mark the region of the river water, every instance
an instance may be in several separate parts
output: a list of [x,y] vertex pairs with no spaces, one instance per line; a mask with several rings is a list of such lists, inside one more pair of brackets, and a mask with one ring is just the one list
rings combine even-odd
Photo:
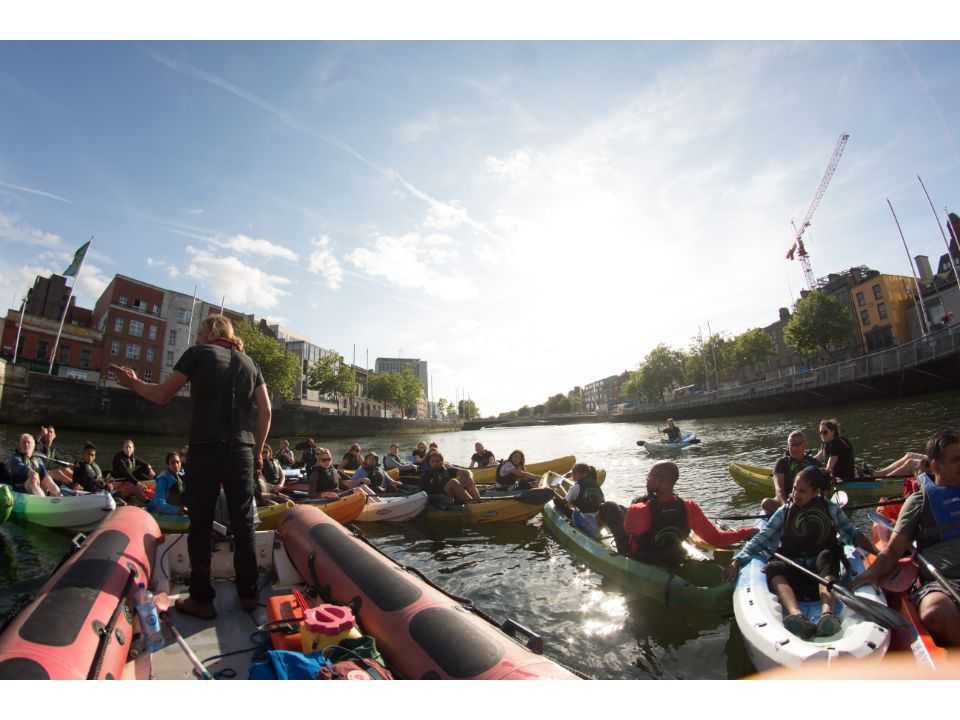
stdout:
[[[471,598],[475,604],[497,619],[510,617],[543,634],[547,654],[583,672],[605,679],[690,678],[712,679],[742,677],[752,671],[732,616],[714,617],[666,610],[655,602],[629,596],[572,558],[544,529],[539,516],[525,525],[467,528],[441,533],[416,524],[364,525],[364,533],[397,561],[416,567],[449,592]],[[678,461],[682,472],[677,492],[700,503],[708,516],[756,510],[756,503],[731,480],[726,467],[734,461],[771,465],[782,452],[788,432],[803,429],[813,445],[817,422],[831,413],[786,410],[773,414],[679,422],[682,430],[696,432],[704,443],[686,451]],[[478,430],[435,435],[448,461],[465,462],[478,439],[500,457],[519,447],[530,462],[569,454],[608,471],[604,490],[607,498],[624,503],[644,489],[646,472],[654,461],[635,441],[656,438],[656,425],[647,423],[603,424]],[[843,432],[853,443],[859,458],[877,467],[898,457],[906,450],[922,450],[925,440],[938,428],[960,428],[960,393],[839,408]],[[36,591],[67,549],[70,535],[8,522],[0,527],[0,618],[25,594]],[[98,445],[100,465],[107,468],[123,437],[61,431],[56,442],[61,456],[73,457],[88,437]],[[165,453],[181,444],[178,437],[137,437],[137,453],[160,469]],[[362,446],[383,452],[395,438],[407,453],[418,438],[357,437]],[[15,445],[18,433],[35,429],[0,425],[0,442],[6,453]],[[339,458],[349,442],[316,438]],[[853,518],[862,525],[866,518],[858,512]]]

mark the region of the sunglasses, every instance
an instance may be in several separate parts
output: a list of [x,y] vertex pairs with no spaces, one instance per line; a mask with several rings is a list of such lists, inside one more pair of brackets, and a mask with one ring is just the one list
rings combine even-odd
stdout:
[[831,431],[830,429],[826,428],[819,430],[819,434],[821,435],[825,435],[830,433]]
[[332,458],[328,456],[318,458],[319,462],[328,462],[332,461]]

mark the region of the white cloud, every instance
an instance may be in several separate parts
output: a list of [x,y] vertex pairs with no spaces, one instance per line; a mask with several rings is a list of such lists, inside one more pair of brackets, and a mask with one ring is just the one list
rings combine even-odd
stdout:
[[59,235],[33,227],[5,214],[0,211],[0,240],[29,244],[42,247],[54,248],[62,246],[62,239]]
[[205,281],[216,296],[224,296],[227,304],[242,305],[268,310],[278,305],[282,298],[291,294],[283,287],[290,284],[289,278],[269,274],[255,267],[244,264],[239,258],[214,256],[208,251],[187,246],[188,260],[185,273],[191,277]]
[[71,201],[59,195],[45,191],[0,181],[0,187],[2,187],[22,192],[52,199],[68,204],[72,204]]
[[309,255],[309,269],[311,273],[320,273],[326,281],[328,289],[337,290],[342,286],[343,270],[339,262],[330,249],[330,237],[324,236],[320,238],[312,240],[312,244],[316,249]]
[[215,245],[244,254],[270,258],[276,257],[292,261],[296,261],[298,257],[296,253],[288,248],[265,239],[255,238],[240,234],[227,237],[221,236],[209,240]]
[[200,208],[191,208],[193,209],[188,209],[186,212],[191,215],[200,215],[204,213],[204,209]]
[[485,166],[488,172],[495,175],[502,176],[514,181],[523,179],[529,173],[532,162],[532,157],[529,151],[521,149],[515,151],[508,157],[504,159],[500,159],[493,156],[486,157],[485,162]]
[[160,261],[154,260],[153,258],[148,256],[146,260],[148,267],[152,267],[156,265],[160,265],[163,263]]
[[417,233],[408,233],[402,236],[378,236],[371,247],[360,247],[346,256],[346,260],[358,269],[372,276],[385,278],[392,284],[405,289],[421,289],[430,295],[447,299],[462,299],[476,297],[477,289],[472,280],[456,267],[459,253],[453,240],[449,236],[435,234],[422,236]]
[[469,217],[465,208],[454,204],[432,203],[427,216],[423,224],[427,229],[444,231],[454,229],[467,221]]

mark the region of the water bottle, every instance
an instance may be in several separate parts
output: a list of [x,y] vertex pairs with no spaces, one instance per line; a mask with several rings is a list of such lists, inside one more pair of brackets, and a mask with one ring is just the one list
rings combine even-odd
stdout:
[[152,594],[141,581],[135,596],[135,607],[139,618],[141,631],[146,649],[151,653],[160,650],[164,644],[158,612]]

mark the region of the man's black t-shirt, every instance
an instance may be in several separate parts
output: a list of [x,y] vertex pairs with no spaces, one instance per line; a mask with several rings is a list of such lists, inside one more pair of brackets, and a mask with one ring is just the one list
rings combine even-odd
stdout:
[[[186,375],[190,382],[193,408],[189,439],[190,446],[218,443],[241,445],[254,445],[257,412],[254,397],[254,390],[265,382],[260,370],[248,355],[217,345],[202,345],[191,346],[182,355],[174,369]],[[235,364],[230,363],[233,355],[236,359]]]
[[825,457],[824,464],[831,456],[837,456],[838,460],[833,470],[834,477],[841,480],[852,480],[855,476],[855,470],[854,451],[850,442],[845,438],[835,435],[833,439],[829,443],[825,444]]
[[471,464],[476,462],[479,467],[485,467],[491,465],[495,459],[494,453],[486,449],[481,453],[474,453],[471,458]]

